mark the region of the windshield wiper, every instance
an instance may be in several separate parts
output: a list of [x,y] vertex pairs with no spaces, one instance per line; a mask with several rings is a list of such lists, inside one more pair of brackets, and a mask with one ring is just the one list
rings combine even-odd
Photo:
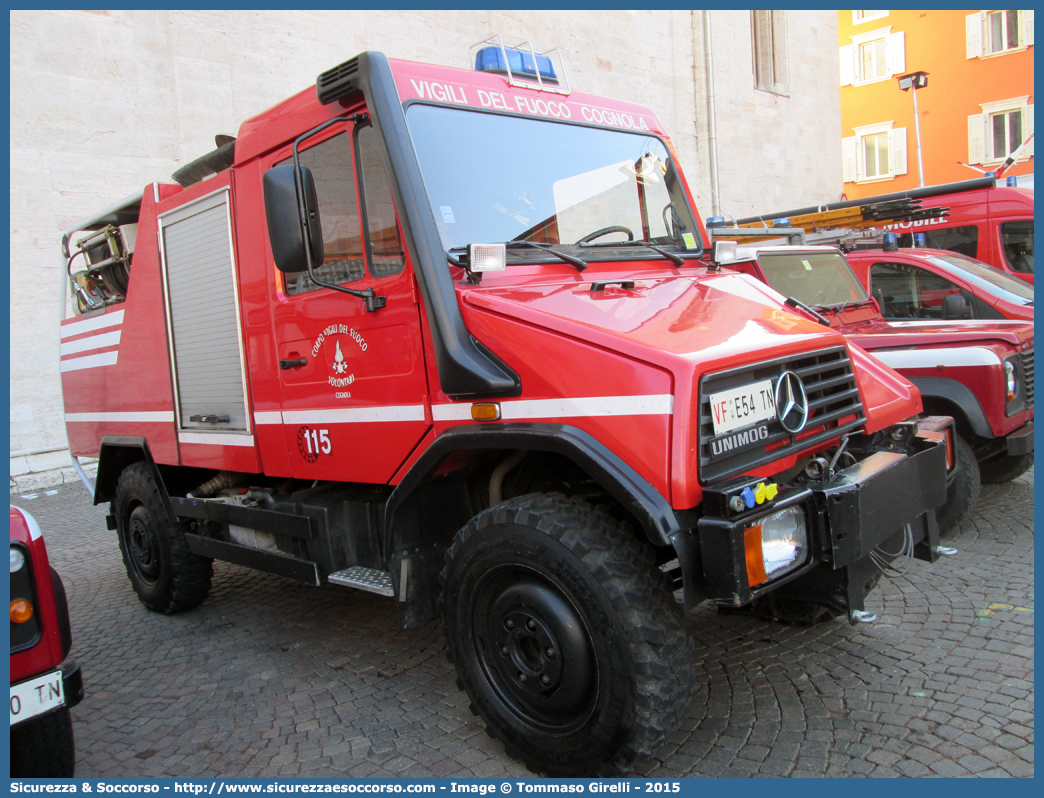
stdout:
[[[586,262],[580,259],[553,249],[549,245],[522,239],[516,239],[504,243],[506,248],[510,249],[522,246],[534,248],[552,255],[572,265],[579,271],[585,270],[589,266]],[[466,254],[468,250],[468,245],[450,247],[446,253],[455,253]],[[453,257],[453,263],[458,266],[464,266],[459,257]]]
[[584,247],[619,247],[642,246],[651,250],[670,260],[676,265],[680,266],[686,263],[685,259],[678,255],[665,250],[660,247],[644,241],[625,241],[623,242],[595,243],[585,243],[578,245]]
[[800,308],[813,316],[823,325],[830,327],[830,322],[827,318],[811,307],[800,300],[793,297],[786,297],[785,304],[792,307]]
[[561,260],[571,264],[580,272],[584,271],[588,266],[587,262],[579,258],[566,254],[554,249],[549,245],[522,239],[516,239],[504,243],[507,248],[516,248],[519,246],[528,246],[548,253],[555,256]]

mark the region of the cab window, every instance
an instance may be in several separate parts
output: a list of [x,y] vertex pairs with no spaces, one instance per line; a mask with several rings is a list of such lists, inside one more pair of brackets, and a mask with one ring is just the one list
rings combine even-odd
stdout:
[[[369,125],[331,137],[299,153],[300,163],[312,170],[322,227],[324,262],[316,271],[317,276],[329,283],[344,284],[363,279],[368,272],[373,279],[401,273],[405,265],[404,249],[398,228],[388,180],[377,146],[376,135]],[[293,296],[322,288],[305,273],[284,274],[286,294]],[[357,170],[362,176],[361,185],[357,185]],[[291,158],[281,163],[292,163]]]
[[[325,281],[338,284],[348,283],[362,278],[365,274],[359,211],[353,171],[351,134],[346,132],[323,141],[299,153],[300,163],[311,171],[314,179],[322,229],[324,260],[322,266],[315,270],[317,275]],[[286,294],[299,294],[322,288],[304,272],[285,275]],[[281,163],[293,163],[291,158]]]
[[[974,225],[942,228],[929,228],[915,231],[925,233],[927,247],[949,250],[960,253],[973,258],[977,257],[978,233],[978,227]],[[913,247],[913,233],[901,233],[899,237],[899,247]]]
[[940,276],[920,268],[904,263],[875,263],[870,269],[871,293],[881,307],[883,317],[891,319],[941,319],[943,300],[948,295],[964,295],[959,286]]
[[400,273],[405,268],[405,254],[397,223],[389,182],[377,144],[377,135],[370,125],[358,130],[358,145],[363,179],[362,183],[367,230],[370,247],[369,257],[372,276],[378,278]]

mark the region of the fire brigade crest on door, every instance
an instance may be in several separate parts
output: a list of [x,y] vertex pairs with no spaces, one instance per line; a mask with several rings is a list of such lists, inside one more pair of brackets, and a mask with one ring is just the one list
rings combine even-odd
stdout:
[[[324,329],[316,339],[311,350],[313,358],[319,357],[321,352],[330,372],[328,376],[328,384],[335,389],[335,398],[342,399],[352,398],[350,391],[343,390],[353,384],[356,379],[349,360],[341,346],[342,336],[348,336],[344,346],[351,352],[352,346],[351,342],[363,353],[367,351],[368,345],[361,335],[346,324],[331,324]],[[333,343],[332,352],[329,343]]]

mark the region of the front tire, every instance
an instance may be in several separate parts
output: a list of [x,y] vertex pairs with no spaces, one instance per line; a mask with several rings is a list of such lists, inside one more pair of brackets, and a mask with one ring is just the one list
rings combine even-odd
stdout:
[[74,776],[75,755],[72,724],[69,708],[63,707],[48,714],[25,722],[11,729],[11,778],[70,778]]
[[481,513],[456,535],[443,572],[443,617],[449,653],[474,710],[486,723],[490,733],[533,770],[558,775],[617,774],[657,750],[680,723],[691,699],[693,644],[685,633],[683,614],[664,575],[656,567],[651,548],[639,542],[626,525],[583,501],[560,495],[533,494],[512,499]]
[[987,461],[980,465],[982,482],[996,484],[1007,482],[1015,479],[1028,471],[1034,465],[1034,453],[1022,455],[1003,455]]
[[169,614],[193,608],[205,600],[209,591],[213,572],[212,560],[192,553],[185,539],[186,522],[171,524],[148,463],[138,462],[127,467],[121,474],[116,493],[115,512],[120,549],[128,576],[141,602],[151,611]]
[[980,467],[970,446],[961,436],[955,433],[953,437],[955,444],[955,466],[954,473],[947,487],[945,503],[936,510],[940,535],[948,535],[969,516],[981,492]]

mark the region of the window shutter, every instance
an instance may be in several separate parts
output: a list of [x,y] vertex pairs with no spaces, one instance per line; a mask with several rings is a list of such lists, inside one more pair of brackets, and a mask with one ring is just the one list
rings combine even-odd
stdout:
[[982,164],[986,159],[985,154],[984,125],[985,123],[984,114],[976,114],[968,116],[968,130],[969,164]]
[[1020,12],[1021,18],[1020,31],[1020,46],[1030,46],[1034,44],[1034,10],[1025,10]]
[[[1034,131],[1034,104],[1028,104],[1023,111],[1023,130],[1024,140],[1029,138]],[[1023,157],[1032,157],[1034,153],[1035,140],[1030,141],[1023,153]]]
[[843,182],[854,182],[857,178],[856,160],[857,142],[856,136],[842,138],[842,162]]
[[970,59],[981,56],[983,52],[982,38],[983,21],[981,12],[976,12],[966,16],[966,58]]
[[886,42],[886,46],[888,69],[891,75],[897,75],[905,72],[905,33],[901,31],[888,36]]
[[907,128],[895,128],[890,133],[889,149],[890,157],[890,172],[894,175],[900,175],[908,173],[907,160]]
[[840,86],[852,85],[854,81],[854,63],[855,56],[854,51],[855,47],[852,43],[839,48]]

